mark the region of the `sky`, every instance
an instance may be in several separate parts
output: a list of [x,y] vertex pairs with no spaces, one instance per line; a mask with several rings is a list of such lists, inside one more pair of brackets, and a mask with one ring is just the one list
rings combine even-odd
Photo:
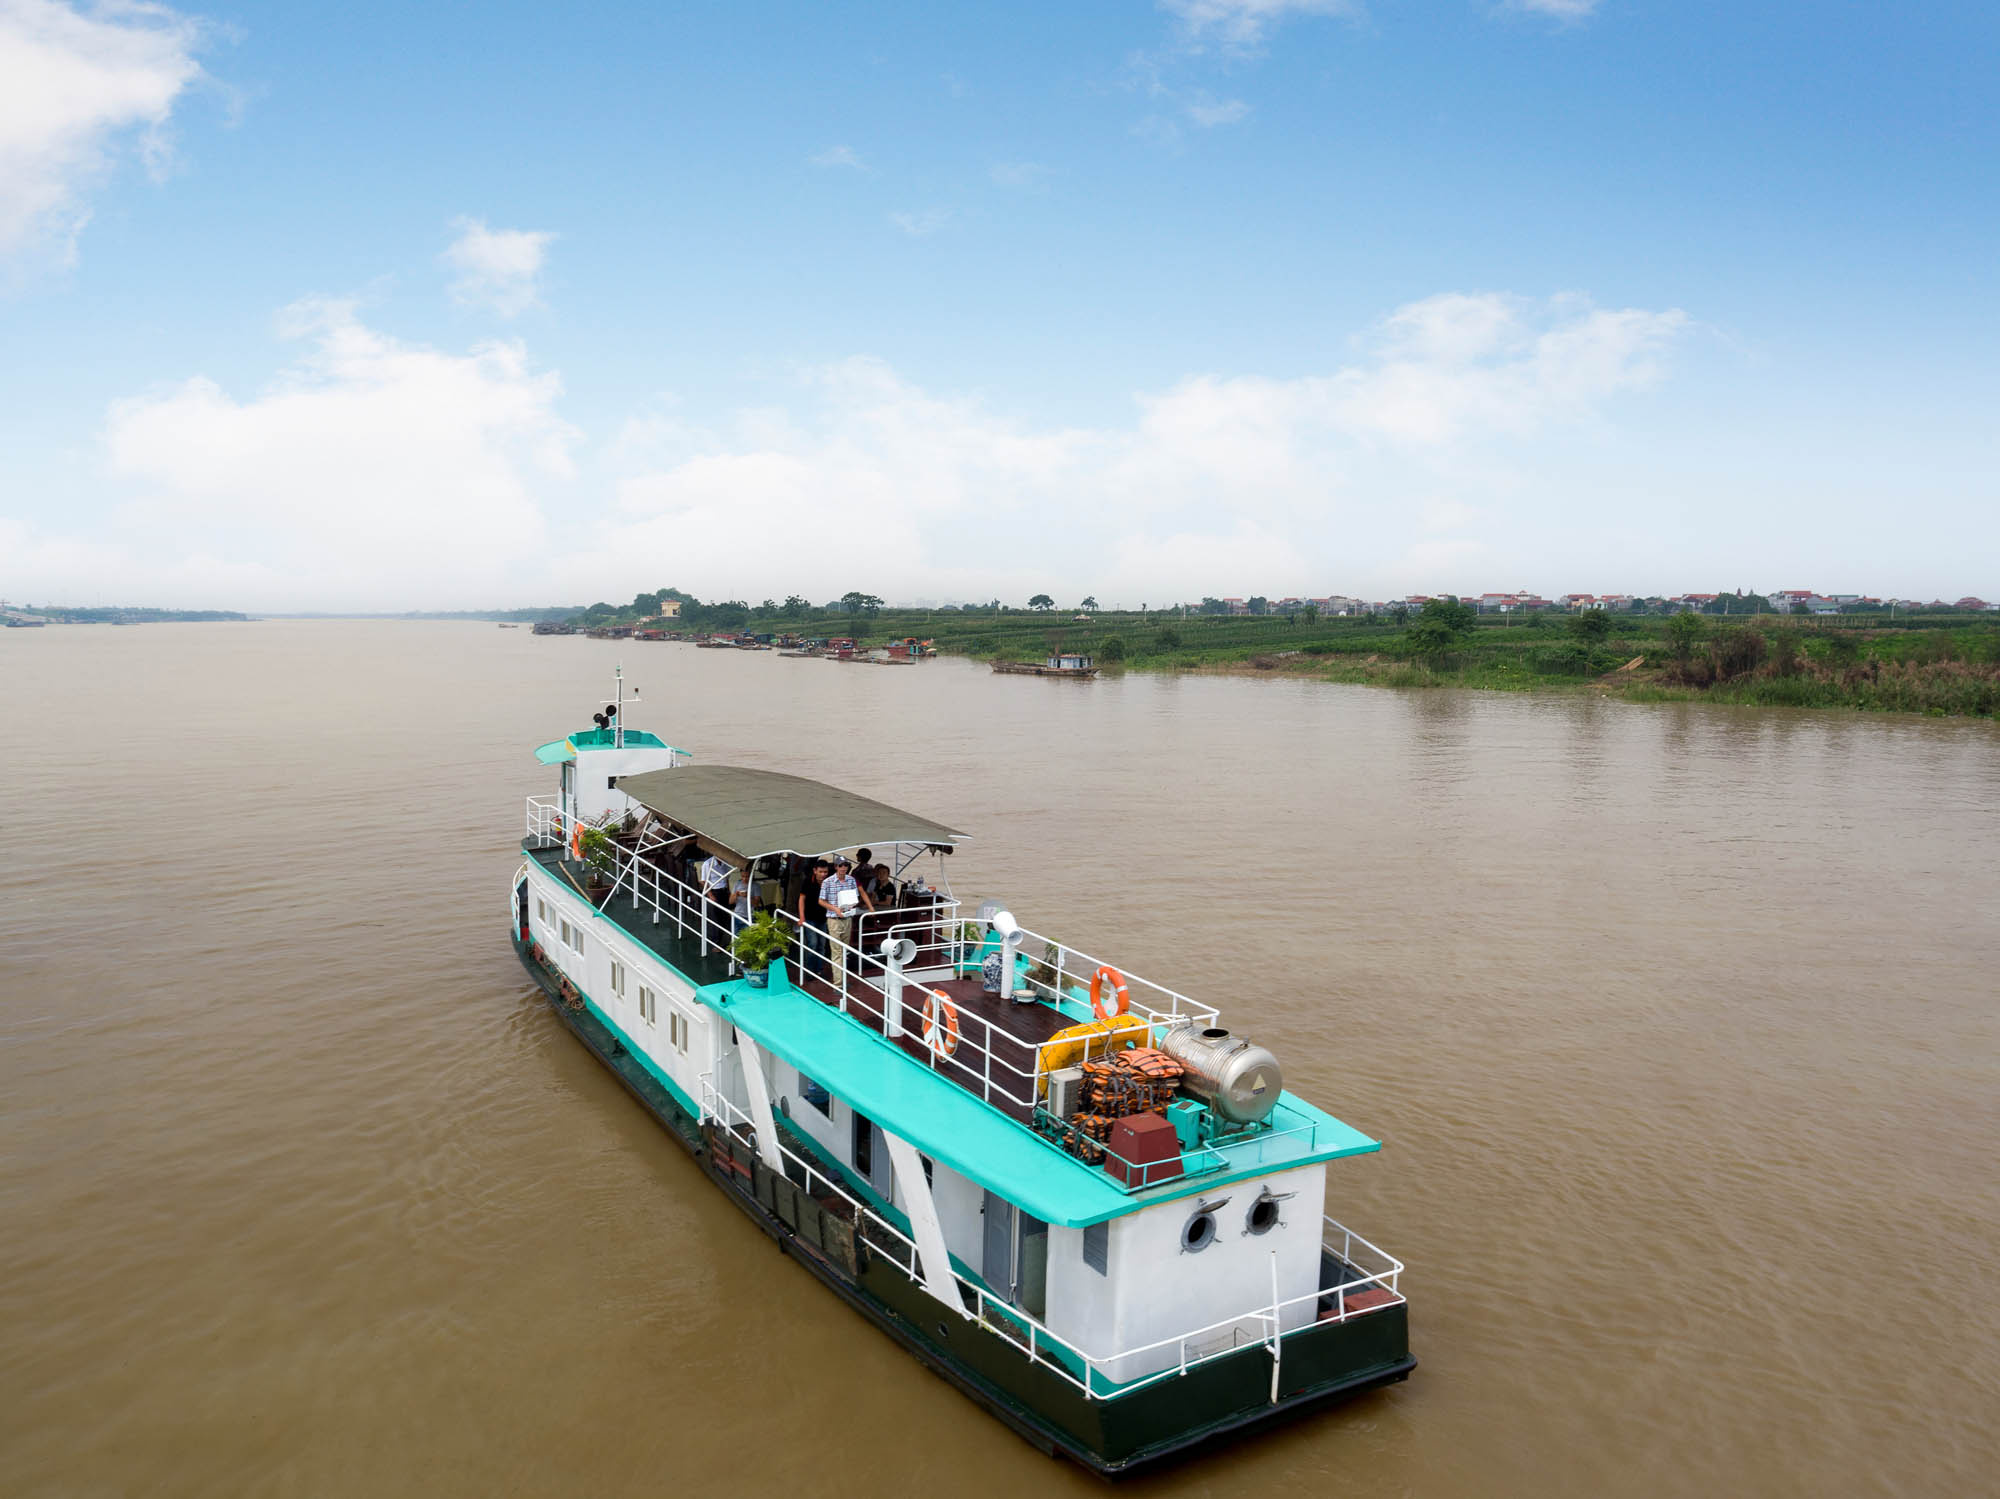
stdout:
[[671,584],[701,596],[1023,601],[1032,592],[1151,607],[1205,596],[1811,589],[1921,598],[2000,594],[2000,6],[1805,0],[1107,0],[1065,5],[156,5],[0,0],[0,599],[279,610],[463,609],[614,600]]

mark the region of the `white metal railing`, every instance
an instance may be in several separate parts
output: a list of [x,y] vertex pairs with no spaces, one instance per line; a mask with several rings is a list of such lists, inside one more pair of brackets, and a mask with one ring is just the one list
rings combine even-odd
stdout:
[[[974,969],[989,945],[980,924],[962,919],[958,902],[946,897],[928,909],[863,912],[856,917],[863,943],[849,943],[787,911],[780,912],[794,929],[788,960],[795,982],[814,979],[830,988],[842,1014],[867,1014],[888,1040],[914,1035],[920,1045],[899,1050],[1004,1111],[1019,1111],[1023,1125],[1034,1129],[1044,1086],[1044,1043],[1030,1043],[984,1017],[960,1011],[943,995],[934,1025],[942,1027],[947,1006],[957,1035],[940,1028],[926,1036],[921,1017],[931,990],[920,975],[942,969],[954,975]],[[622,892],[656,923],[671,921],[678,936],[695,935],[703,954],[729,955],[729,941],[742,924],[739,912],[708,899],[701,888],[668,872],[623,842],[605,844],[610,888],[599,909]],[[1290,1158],[1301,1143],[1309,1151],[1316,1142],[1316,1120],[1287,1127],[1262,1128],[1191,1147],[1175,1163],[1180,1175],[1204,1174],[1225,1164],[1258,1165]],[[1042,1112],[1037,1134],[1058,1148],[1125,1166],[1106,1178],[1130,1193],[1161,1184],[1163,1163],[1131,1161],[1102,1140],[1082,1146],[1074,1128]],[[1029,931],[1027,939],[1045,944],[1041,963],[1022,980],[1030,991],[1052,1000],[1081,972],[1095,972],[1100,960]],[[1137,1002],[1130,1012],[1147,1024],[1155,1041],[1166,1026],[1180,1021],[1213,1022],[1217,1013],[1161,986],[1127,976],[1127,982],[1167,1007]],[[528,835],[548,846],[567,846],[577,829],[606,830],[621,820],[611,814],[599,822],[570,818],[558,800],[531,797],[527,799]],[[879,950],[883,940],[910,937],[919,951],[903,976],[902,1003],[892,1003],[892,970]]]
[[[983,1285],[951,1266],[949,1274],[960,1297],[959,1315],[1008,1337],[1033,1363],[1047,1368],[1094,1400],[1115,1399],[1258,1343],[1272,1350],[1274,1402],[1283,1340],[1330,1322],[1340,1322],[1404,1301],[1398,1286],[1404,1264],[1327,1215],[1323,1218],[1322,1246],[1356,1274],[1333,1285],[1289,1298],[1274,1300],[1184,1332],[1105,1355],[1091,1355],[1049,1329],[1045,1323],[989,1292]],[[846,1187],[826,1166],[793,1149],[780,1134],[774,1145],[780,1157],[803,1173],[805,1190],[816,1197],[815,1182],[822,1183],[852,1211],[857,1241],[879,1250],[884,1239],[892,1248],[887,1260],[915,1283],[924,1284],[916,1242]],[[700,1077],[702,1121],[719,1123],[725,1131],[756,1137],[755,1121],[715,1086],[712,1073]],[[1171,1350],[1172,1358],[1165,1366],[1134,1378],[1120,1378],[1113,1370],[1163,1357]],[[1392,1299],[1354,1305],[1351,1300],[1370,1290],[1383,1290]],[[1264,1329],[1251,1345],[1237,1340],[1246,1324]],[[1312,1309],[1296,1328],[1283,1326],[1295,1309]],[[1369,1272],[1356,1258],[1363,1251],[1380,1268]]]
[[[1215,1008],[1199,1004],[1187,996],[1024,927],[1022,950],[1027,951],[1030,943],[1042,943],[1043,956],[1024,976],[1026,984],[1038,997],[1053,1002],[1086,1000],[1097,969],[1110,966],[1124,978],[1131,996],[1131,1011],[1145,1018],[1158,1029],[1184,1018],[1209,1027],[1215,1024],[1219,1013]],[[986,936],[982,932],[976,941],[980,949],[985,948]]]

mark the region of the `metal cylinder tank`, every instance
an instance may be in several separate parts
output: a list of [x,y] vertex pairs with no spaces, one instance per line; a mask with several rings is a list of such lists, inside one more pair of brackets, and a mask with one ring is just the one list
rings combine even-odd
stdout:
[[1205,1102],[1216,1114],[1235,1124],[1261,1123],[1274,1109],[1282,1089],[1282,1075],[1275,1056],[1266,1048],[1234,1036],[1225,1029],[1199,1028],[1190,1020],[1167,1029],[1157,1045],[1186,1068],[1180,1087]]

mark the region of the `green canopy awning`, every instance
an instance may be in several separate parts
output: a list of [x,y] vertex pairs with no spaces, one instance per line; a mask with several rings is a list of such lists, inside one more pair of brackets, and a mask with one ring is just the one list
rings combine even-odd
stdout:
[[653,811],[746,860],[776,853],[814,854],[866,845],[889,845],[897,843],[952,844],[965,835],[944,824],[835,787],[788,774],[735,766],[690,766],[617,777],[616,787]]

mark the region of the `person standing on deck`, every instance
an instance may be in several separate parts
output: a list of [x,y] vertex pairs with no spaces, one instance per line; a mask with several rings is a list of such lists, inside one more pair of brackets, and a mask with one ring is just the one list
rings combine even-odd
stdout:
[[866,892],[861,890],[852,876],[852,862],[843,855],[834,860],[833,874],[822,883],[819,894],[820,904],[826,915],[829,936],[834,943],[846,945],[844,962],[852,968],[852,947],[858,906],[873,910],[872,901]]
[[803,935],[806,968],[809,976],[824,979],[829,977],[827,915],[820,901],[820,891],[832,872],[832,867],[824,858],[810,862],[798,882],[792,909]]

